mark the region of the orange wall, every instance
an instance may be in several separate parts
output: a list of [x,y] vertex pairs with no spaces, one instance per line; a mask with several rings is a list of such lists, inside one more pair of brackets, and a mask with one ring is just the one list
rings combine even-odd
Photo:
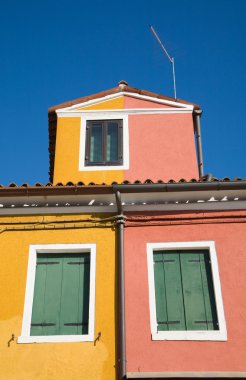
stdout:
[[[246,265],[245,257],[246,245],[246,223],[236,223],[237,219],[226,224],[222,215],[220,222],[213,223],[209,221],[201,224],[186,224],[129,228],[125,232],[125,270],[126,292],[126,330],[127,372],[150,372],[161,371],[165,372],[186,371],[245,371],[246,333],[245,327],[246,321],[246,283],[245,279]],[[228,338],[227,342],[191,341],[151,341],[148,284],[146,242],[169,242],[198,241],[200,240],[215,240],[216,247],[227,328]],[[223,215],[233,215],[228,212]],[[199,214],[203,217],[204,213]]]

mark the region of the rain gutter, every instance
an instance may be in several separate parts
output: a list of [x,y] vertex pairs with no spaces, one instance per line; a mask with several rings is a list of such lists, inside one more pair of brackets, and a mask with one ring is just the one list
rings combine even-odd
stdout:
[[217,190],[215,191],[224,190],[246,190],[246,180],[240,180],[236,181],[226,181],[202,182],[164,183],[135,184],[117,184],[113,185],[114,192],[120,191],[122,193],[136,193],[159,192],[174,192],[197,191],[202,191]]
[[200,110],[194,110],[193,115],[194,119],[194,123],[196,132],[197,144],[198,163],[199,176],[200,178],[204,176],[203,162],[202,147],[201,130],[200,121],[202,113],[202,110],[198,109]]
[[120,191],[116,190],[115,192],[117,208],[118,213],[117,218],[116,224],[117,228],[117,255],[116,260],[117,264],[118,294],[118,338],[118,363],[119,379],[122,380],[126,379],[126,345],[125,322],[125,293],[124,270],[124,223],[125,223],[122,204]]

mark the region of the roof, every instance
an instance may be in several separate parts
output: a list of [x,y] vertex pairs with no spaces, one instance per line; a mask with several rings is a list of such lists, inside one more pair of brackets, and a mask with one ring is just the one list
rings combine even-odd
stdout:
[[239,178],[231,179],[228,176],[222,179],[212,178],[207,181],[207,176],[205,176],[199,180],[193,179],[189,180],[181,179],[178,181],[171,179],[167,182],[160,180],[153,182],[150,178],[143,181],[137,180],[133,182],[127,181],[127,180],[120,183],[116,182],[112,182],[112,184],[96,184],[92,182],[86,185],[82,182],[74,183],[72,182],[52,184],[50,182],[46,184],[36,183],[32,185],[25,183],[19,186],[14,183],[10,183],[8,186],[0,185],[0,197],[8,196],[13,196],[13,197],[25,195],[31,196],[40,195],[54,195],[85,194],[101,194],[112,193],[118,189],[124,192],[146,192],[155,189],[158,191],[167,191],[171,192],[175,191],[179,192],[189,190],[205,190],[214,189],[218,190],[222,189],[246,189],[246,179]]
[[164,100],[191,105],[196,109],[200,109],[200,106],[194,103],[186,101],[181,99],[170,97],[152,92],[145,90],[132,87],[128,86],[128,83],[124,81],[120,81],[117,87],[94,94],[72,100],[53,106],[48,109],[49,127],[49,153],[50,167],[49,171],[50,181],[53,182],[54,163],[55,151],[56,137],[57,119],[56,110],[72,106],[92,100],[99,99],[109,95],[117,94],[122,92],[131,94],[135,94],[142,95],[157,99]]
[[118,205],[116,201],[116,194],[120,192],[120,198],[125,212],[140,211],[154,211],[161,212],[176,211],[227,210],[246,210],[246,180],[240,179],[231,180],[227,178],[223,180],[208,180],[206,177],[199,181],[193,179],[187,182],[183,178],[178,182],[171,180],[166,183],[160,180],[154,183],[149,179],[143,182],[137,181],[131,183],[127,181],[120,183],[115,182],[110,185],[104,184],[96,184],[92,183],[85,185],[81,182],[75,184],[71,182],[65,184],[59,183],[55,185],[50,183],[43,185],[38,183],[32,186],[25,184],[19,186],[12,184],[6,187],[0,185],[0,215],[62,214],[103,213],[116,213]]

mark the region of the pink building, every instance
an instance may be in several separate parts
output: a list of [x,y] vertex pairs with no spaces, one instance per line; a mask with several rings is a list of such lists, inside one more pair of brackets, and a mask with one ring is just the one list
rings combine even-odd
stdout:
[[[118,258],[117,282],[118,344],[118,379],[213,378],[246,378],[246,355],[246,285],[244,279],[246,268],[245,254],[246,246],[246,180],[217,180],[211,175],[204,176],[201,142],[200,121],[201,111],[198,105],[130,87],[123,80],[116,88],[60,105],[55,107],[58,118],[82,117],[81,127],[88,131],[80,136],[80,157],[79,170],[71,168],[73,160],[71,153],[66,151],[69,146],[69,139],[65,138],[66,144],[60,144],[61,152],[56,149],[56,155],[63,154],[71,162],[68,175],[62,166],[63,177],[56,176],[56,182],[67,180],[109,184],[103,191],[116,194],[116,202],[109,197],[101,203],[95,197],[93,206],[104,205],[103,212],[117,212],[117,245],[116,254]],[[51,136],[57,135],[52,114],[54,110],[50,108]],[[56,141],[51,137],[51,177],[53,178],[52,148]],[[112,150],[112,159],[106,157]],[[55,166],[56,172],[59,173],[59,167]]]
[[[200,111],[198,105],[191,106],[192,111],[175,107],[167,112],[160,104],[155,106],[157,112],[150,113],[149,109],[153,107],[153,102],[127,98],[126,108],[141,108],[145,110],[144,114],[129,115],[131,168],[124,175],[131,183],[114,185],[114,192],[121,194],[122,212],[125,216],[124,235],[125,318],[125,358],[119,360],[125,360],[126,379],[203,378],[246,378],[246,330],[244,326],[246,319],[246,288],[244,277],[246,266],[245,256],[246,242],[246,185],[244,180],[218,180],[209,175],[203,176],[203,166],[200,137]],[[124,340],[124,331],[118,337]],[[195,137],[198,137],[197,150]],[[168,181],[168,177],[177,181]],[[120,343],[120,352],[124,349]]]

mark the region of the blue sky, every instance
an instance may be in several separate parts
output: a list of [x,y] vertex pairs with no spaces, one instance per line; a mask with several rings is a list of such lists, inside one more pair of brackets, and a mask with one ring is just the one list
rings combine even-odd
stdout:
[[173,96],[171,66],[150,31],[149,24],[153,25],[171,56],[175,58],[177,88],[177,97],[200,104],[203,110],[202,127],[203,149],[205,172],[210,172],[217,177],[246,177],[245,158],[246,123],[244,110],[246,99],[246,0],[208,0],[204,1],[183,0],[169,1],[165,0],[87,1],[44,0],[40,1],[22,0],[0,1],[0,30],[1,40],[0,73],[0,125],[1,135],[0,164],[0,183],[6,185],[13,181],[19,185],[23,183],[48,182],[48,132],[47,107],[72,99],[114,87],[123,78],[131,86]]

